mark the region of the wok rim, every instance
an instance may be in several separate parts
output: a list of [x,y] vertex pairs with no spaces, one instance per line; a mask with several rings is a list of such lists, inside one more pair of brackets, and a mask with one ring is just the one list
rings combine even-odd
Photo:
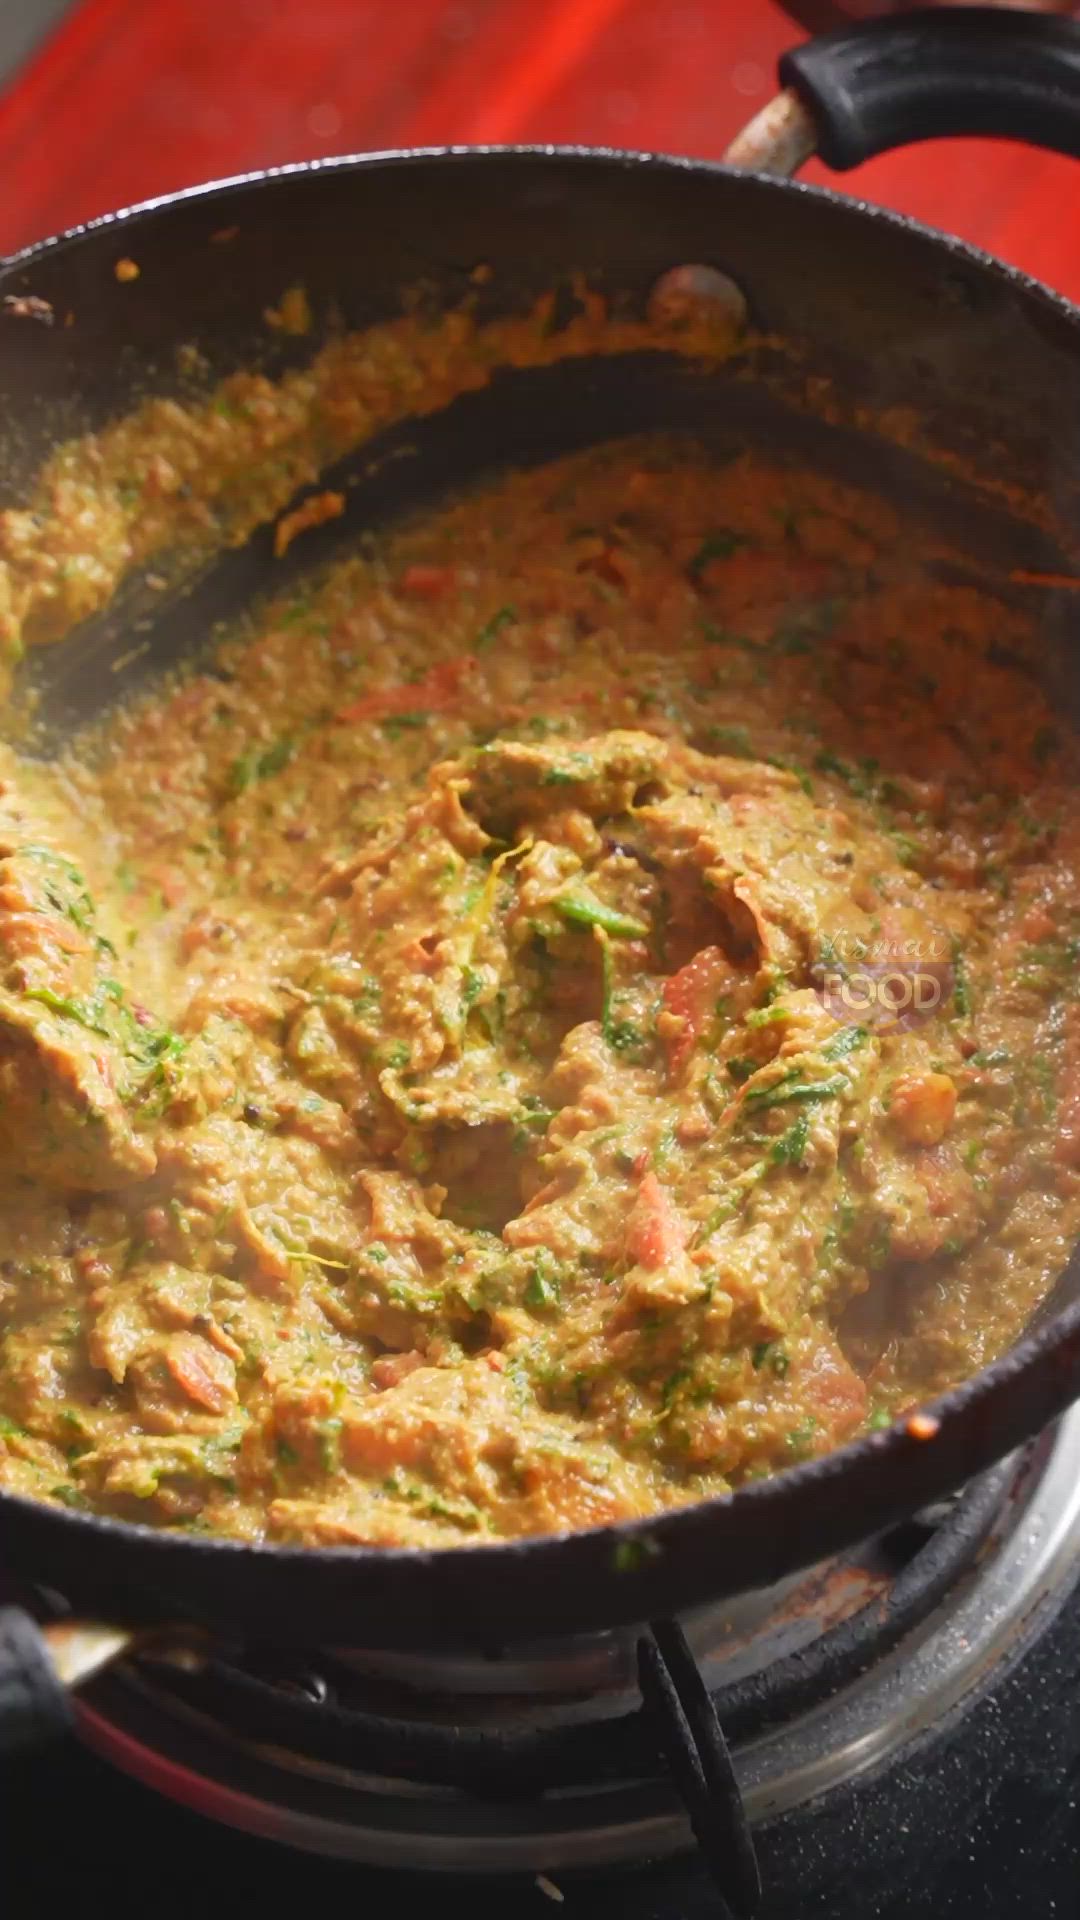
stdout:
[[[627,1521],[455,1547],[302,1546],[213,1535],[189,1535],[103,1514],[60,1506],[0,1487],[0,1516],[24,1516],[34,1533],[62,1526],[66,1534],[147,1551],[156,1577],[178,1558],[216,1559],[222,1571],[237,1558],[269,1572],[283,1566],[333,1568],[342,1580],[382,1567],[391,1583],[395,1574],[450,1565],[481,1578],[513,1563],[525,1574],[550,1562],[558,1550],[580,1541],[583,1551],[609,1543],[616,1574],[620,1549],[642,1548],[632,1570],[651,1559],[658,1573],[664,1568],[668,1541],[692,1522],[718,1546],[742,1516],[776,1507],[776,1520],[816,1489],[842,1494],[845,1482],[886,1462],[938,1454],[953,1459],[961,1422],[995,1406],[1012,1384],[1028,1377],[1074,1338],[1078,1350],[1069,1368],[1060,1368],[1044,1394],[1045,1420],[984,1423],[963,1451],[969,1465],[913,1475],[919,1486],[908,1512],[978,1474],[1056,1418],[1080,1396],[1080,1293],[1078,1297],[1022,1336],[997,1359],[919,1408],[934,1432],[912,1433],[909,1418],[737,1489]],[[129,232],[172,210],[227,199],[242,191],[268,193],[280,183],[385,170],[452,164],[555,161],[631,178],[638,170],[736,181],[755,194],[804,197],[854,226],[869,222],[899,237],[914,236],[945,260],[963,263],[1066,322],[1080,359],[1080,306],[1021,268],[958,236],[829,186],[739,169],[722,161],[638,149],[570,143],[486,143],[380,149],[327,156],[222,176],[107,211],[0,257],[0,288],[73,244]],[[831,1553],[854,1544],[873,1530],[855,1522],[825,1529]],[[677,1602],[681,1607],[711,1593],[740,1591],[737,1584],[709,1581],[703,1568],[695,1595]],[[1079,1241],[1036,1317],[1080,1260]],[[807,1564],[804,1555],[773,1555],[784,1572]],[[895,1497],[884,1505],[888,1514],[897,1508]]]
[[98,214],[0,256],[0,276],[37,264],[68,243],[143,222],[149,216],[223,197],[242,189],[268,190],[280,182],[447,162],[560,161],[632,172],[647,169],[664,173],[693,174],[752,184],[752,189],[779,196],[794,194],[832,207],[845,217],[871,221],[884,228],[915,235],[956,258],[962,258],[1047,303],[1075,327],[1080,327],[1080,305],[1035,276],[966,239],[909,215],[824,184],[734,167],[724,161],[653,150],[578,143],[511,142],[437,145],[351,151],[215,177]]

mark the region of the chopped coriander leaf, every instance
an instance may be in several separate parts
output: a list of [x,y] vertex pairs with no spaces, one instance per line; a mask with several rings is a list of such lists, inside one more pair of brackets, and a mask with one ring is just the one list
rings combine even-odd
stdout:
[[837,1096],[848,1088],[848,1081],[844,1075],[835,1075],[824,1081],[808,1082],[796,1079],[799,1069],[793,1069],[780,1080],[767,1087],[751,1089],[745,1097],[745,1105],[759,1109],[784,1104],[792,1100],[815,1103]]
[[576,925],[600,929],[612,937],[637,939],[647,937],[650,930],[647,923],[608,906],[590,894],[580,891],[574,894],[561,895],[552,903],[562,918]]
[[809,1114],[805,1109],[787,1130],[774,1141],[770,1149],[770,1160],[775,1164],[802,1165],[809,1138]]
[[110,1030],[102,1021],[100,1011],[94,1001],[85,1002],[59,994],[53,989],[44,986],[25,989],[22,998],[43,1005],[49,1010],[77,1022],[88,1030],[106,1038],[110,1037]]
[[234,794],[239,794],[252,784],[257,776],[256,770],[259,757],[257,751],[252,750],[234,760],[229,770],[228,781],[229,790]]
[[729,528],[717,528],[705,537],[688,564],[687,571],[692,578],[696,578],[712,561],[730,558],[737,549],[747,544],[747,537]]
[[666,1411],[670,1409],[681,1388],[692,1380],[693,1376],[690,1370],[684,1368],[677,1370],[667,1377],[663,1384],[661,1391],[661,1407]]
[[471,1007],[483,989],[484,983],[483,975],[473,968],[468,966],[463,969],[462,978],[462,991],[461,995],[463,1004],[466,1008]]
[[820,772],[832,774],[847,781],[850,770],[832,751],[822,749],[816,754],[814,760],[814,766]]
[[707,741],[710,749],[714,748],[733,757],[746,758],[753,758],[753,749],[748,729],[745,725],[713,725],[707,731]]
[[613,1047],[618,1054],[635,1054],[646,1044],[646,1037],[635,1020],[611,1020],[603,1030],[608,1044]]
[[[864,758],[856,765],[845,762],[829,750],[821,750],[815,755],[814,766],[819,771],[829,773],[843,780],[856,797],[866,800],[871,800],[877,797],[879,786],[879,763],[873,758]],[[896,841],[903,836],[892,836]]]
[[557,1277],[546,1269],[546,1263],[539,1259],[527,1281],[523,1294],[524,1304],[536,1310],[545,1310],[558,1305],[560,1296]]
[[602,946],[602,992],[601,1027],[606,1043],[618,1052],[635,1053],[644,1046],[646,1037],[637,1022],[618,1018],[615,1011],[617,995],[614,984],[614,962],[606,936]]
[[230,767],[227,784],[232,794],[240,794],[254,783],[283,771],[295,756],[298,744],[293,736],[285,735],[266,749],[252,748],[235,760]]
[[639,1570],[651,1560],[658,1558],[662,1551],[657,1542],[646,1534],[619,1541],[614,1548],[613,1564],[615,1572],[626,1573]]
[[296,741],[286,734],[261,755],[257,764],[257,778],[264,779],[282,771],[292,760],[296,751]]
[[821,1057],[831,1063],[846,1057],[863,1046],[868,1038],[867,1028],[857,1025],[852,1025],[840,1029],[825,1045],[821,1050]]
[[505,626],[515,623],[518,618],[517,610],[510,604],[501,607],[491,616],[480,630],[475,643],[476,651],[484,651],[491,645],[499,633]]
[[1035,1107],[1040,1118],[1052,1119],[1056,1109],[1056,1077],[1052,1063],[1045,1054],[1037,1053],[1031,1057],[1028,1068],[1029,1077],[1036,1094]]
[[397,739],[404,730],[421,730],[428,725],[432,717],[430,712],[422,710],[412,710],[399,713],[384,719],[380,723],[381,731],[391,739]]
[[164,1074],[168,1067],[180,1063],[187,1051],[188,1042],[179,1035],[163,1031],[150,1036],[146,1049],[147,1054],[158,1063],[159,1073]]
[[760,1063],[750,1057],[742,1056],[731,1056],[726,1063],[726,1069],[728,1074],[737,1085],[742,1084],[756,1071]]
[[774,1340],[759,1343],[752,1348],[751,1355],[752,1365],[757,1372],[766,1367],[780,1379],[789,1372],[790,1360],[781,1342]]
[[781,624],[773,633],[771,645],[775,651],[788,656],[811,653],[813,649],[811,634],[800,621],[796,619]]
[[54,870],[70,891],[65,894],[58,884],[46,886],[45,890],[50,903],[83,932],[93,932],[94,904],[87,888],[84,876],[74,864],[64,856],[47,847],[31,844],[20,846],[17,850],[20,856],[33,859]]
[[968,1018],[972,1012],[972,998],[969,978],[964,957],[958,945],[954,942],[952,955],[953,973],[953,999],[956,1012],[961,1018]]
[[317,1423],[316,1430],[318,1436],[320,1463],[326,1473],[335,1473],[340,1465],[340,1438],[343,1426],[341,1417],[330,1416]]
[[747,1169],[733,1185],[730,1191],[723,1196],[696,1234],[694,1244],[698,1246],[703,1245],[719,1228],[737,1215],[753,1189],[768,1171],[769,1161],[760,1160]]
[[868,1265],[875,1270],[885,1265],[890,1258],[892,1230],[890,1221],[884,1219],[879,1221],[875,1227],[868,1254]]
[[798,783],[803,792],[809,797],[813,797],[813,784],[809,773],[800,765],[796,762],[781,756],[769,755],[767,759],[767,764],[791,773]]
[[807,1415],[803,1420],[789,1431],[786,1437],[786,1444],[790,1450],[798,1454],[804,1453],[812,1441],[817,1428],[817,1419],[812,1415]]
[[754,1029],[775,1023],[789,1017],[788,1009],[774,1003],[761,1008],[754,1008],[749,1010],[746,1016],[746,1024],[749,1028]]
[[669,1126],[665,1128],[653,1148],[651,1159],[651,1164],[655,1170],[661,1171],[665,1166],[676,1146],[676,1135],[674,1127]]

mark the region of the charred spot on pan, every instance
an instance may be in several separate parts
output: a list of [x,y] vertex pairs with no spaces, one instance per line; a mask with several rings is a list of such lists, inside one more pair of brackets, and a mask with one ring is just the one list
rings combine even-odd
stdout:
[[959,308],[971,313],[978,312],[984,304],[985,296],[983,288],[973,277],[963,272],[958,268],[952,267],[943,271],[936,280],[932,290],[938,301],[943,305]]
[[552,336],[563,331],[584,312],[582,289],[575,279],[559,279],[552,291],[542,296],[538,319],[540,331],[544,336]]

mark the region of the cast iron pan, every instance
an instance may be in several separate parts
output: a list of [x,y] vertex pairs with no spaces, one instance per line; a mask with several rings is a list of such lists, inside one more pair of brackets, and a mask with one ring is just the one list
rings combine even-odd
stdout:
[[[459,300],[478,261],[494,268],[485,299],[516,306],[578,267],[598,286],[638,300],[673,265],[708,262],[739,283],[756,326],[791,340],[851,405],[912,406],[930,443],[1046,499],[1061,525],[1080,527],[1080,311],[1012,269],[914,223],[787,180],[654,156],[575,149],[497,149],[383,154],[316,164],[214,185],[119,214],[27,250],[0,267],[0,429],[6,497],[14,502],[58,435],[87,430],[176,379],[175,349],[195,340],[218,376],[252,358],[263,311],[294,280],[353,329],[399,312],[401,290],[424,277],[447,304]],[[460,1550],[309,1550],[198,1540],[0,1495],[6,1566],[115,1621],[193,1620],[285,1642],[481,1647],[664,1616],[729,1592],[772,1582],[941,1496],[1037,1431],[1080,1393],[1080,1262],[1074,1259],[1041,1322],[1004,1359],[939,1402],[930,1440],[899,1426],[740,1492],[636,1525]],[[657,353],[507,374],[428,421],[396,429],[354,459],[348,521],[325,540],[414,507],[503,464],[530,462],[642,427],[689,427],[717,445],[746,438],[891,492],[915,521],[924,516],[984,561],[1053,570],[1076,560],[983,488],[849,425],[811,420],[762,361],[760,381],[699,375]],[[980,10],[922,14],[828,37],[781,62],[786,94],[736,147],[764,170],[788,164],[812,146],[839,168],[895,143],[948,132],[1011,134],[1080,154],[1080,29],[1060,20]],[[210,572],[189,599],[156,614],[148,662],[106,671],[128,647],[137,583],[121,609],[44,654],[38,667],[47,721],[60,733],[177,656],[191,634],[243,605],[266,578],[269,537],[261,534]],[[58,1693],[37,1632],[12,1615],[0,1637],[0,1730],[25,1733]],[[1067,607],[1047,608],[1047,656],[1062,654],[1056,698],[1069,705],[1080,690]],[[27,294],[50,303],[58,324],[45,327],[17,305]],[[125,254],[139,261],[140,279],[121,286],[113,266]],[[407,437],[416,457],[377,462]]]

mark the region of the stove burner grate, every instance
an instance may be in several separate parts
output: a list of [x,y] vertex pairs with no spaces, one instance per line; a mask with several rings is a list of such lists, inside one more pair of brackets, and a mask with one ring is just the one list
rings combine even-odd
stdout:
[[946,1714],[1017,1648],[1080,1562],[1079,1409],[1020,1456],[1003,1463],[948,1504],[781,1588],[637,1630],[485,1656],[384,1653],[346,1649],[290,1652],[264,1646],[218,1653],[196,1668],[172,1667],[147,1654],[93,1683],[80,1710],[88,1743],[154,1787],[220,1820],[293,1845],[385,1866],[476,1873],[519,1871],[566,1873],[627,1865],[685,1850],[696,1832],[731,1916],[754,1912],[757,1884],[750,1830],[866,1772]]
[[663,1756],[688,1814],[691,1828],[722,1904],[724,1919],[751,1920],[760,1908],[762,1886],[755,1848],[741,1793],[715,1706],[678,1622],[658,1622],[638,1640],[639,1683],[646,1715],[652,1720]]
[[[477,1725],[456,1712],[451,1719],[432,1717],[422,1669],[417,1677],[421,1688],[379,1685],[364,1667],[358,1680],[349,1656],[322,1654],[315,1665],[274,1649],[248,1649],[243,1660],[212,1658],[191,1671],[180,1671],[169,1681],[177,1698],[258,1740],[330,1763],[504,1800],[559,1787],[658,1775],[664,1767],[652,1719],[630,1693],[614,1693],[595,1702],[602,1710],[586,1718],[536,1711],[536,1702],[513,1694],[508,1714],[504,1695]],[[916,1628],[974,1559],[992,1526],[1017,1468],[1007,1461],[973,1484],[945,1513],[903,1523],[875,1544],[900,1572],[849,1616],[786,1657],[769,1658],[748,1676],[709,1688],[718,1716],[731,1742],[785,1723],[842,1687]]]

